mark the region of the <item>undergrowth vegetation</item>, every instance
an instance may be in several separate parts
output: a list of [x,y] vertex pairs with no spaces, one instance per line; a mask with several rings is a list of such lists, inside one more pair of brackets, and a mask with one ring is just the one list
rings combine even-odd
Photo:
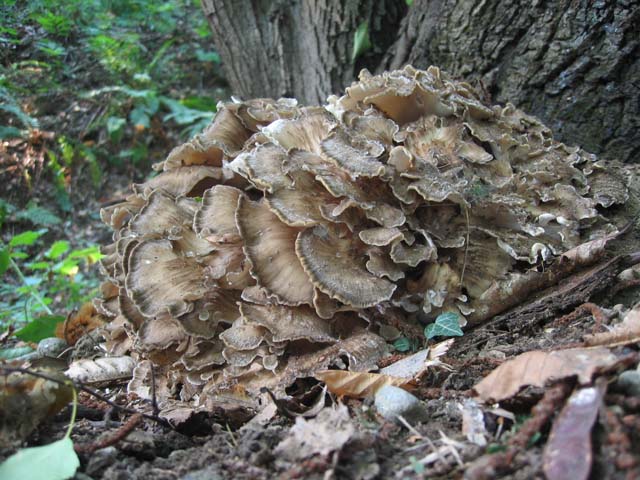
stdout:
[[0,268],[1,278],[0,327],[23,324],[42,314],[65,313],[91,297],[97,286],[97,244],[107,234],[97,226],[99,207],[119,198],[128,183],[141,181],[152,163],[161,160],[171,148],[203,128],[215,114],[217,101],[227,96],[218,55],[213,49],[208,26],[197,0],[171,0],[163,3],[146,0],[37,0],[26,2],[4,0],[0,5],[0,181],[3,185],[0,201]]

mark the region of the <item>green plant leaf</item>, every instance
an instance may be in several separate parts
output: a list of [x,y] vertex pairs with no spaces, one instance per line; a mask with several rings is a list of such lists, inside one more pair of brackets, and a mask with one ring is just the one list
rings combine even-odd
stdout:
[[444,312],[437,317],[434,323],[430,324],[425,328],[424,333],[428,340],[438,336],[443,336],[447,337],[456,336],[462,336],[463,333],[460,327],[459,318],[458,314],[451,312]]
[[50,259],[56,259],[60,257],[60,256],[68,251],[70,247],[68,241],[55,241],[51,246],[45,254],[46,257]]
[[0,359],[4,360],[8,360],[12,359],[34,352],[34,349],[29,346],[23,346],[19,347],[8,348],[0,350]]
[[0,478],[4,479],[37,480],[64,480],[73,476],[80,465],[77,455],[74,450],[72,441],[69,437],[65,437],[60,440],[47,445],[22,449],[17,452],[0,465]]
[[26,264],[26,267],[30,269],[31,270],[46,270],[51,266],[49,262],[42,261],[40,262],[33,262]]
[[46,230],[41,230],[37,231],[26,231],[13,237],[10,241],[9,244],[10,247],[23,246],[29,246],[33,244],[36,240],[46,232]]
[[10,264],[10,257],[9,250],[8,248],[4,248],[0,250],[0,276],[4,274],[8,268]]
[[354,35],[354,39],[351,62],[354,63],[356,59],[363,53],[372,47],[369,35],[369,24],[368,20],[364,20],[358,27]]
[[221,64],[221,59],[217,51],[205,51],[199,48],[195,52],[196,58],[201,62],[211,62],[215,64]]
[[109,117],[106,122],[107,132],[111,140],[116,143],[119,142],[123,134],[124,127],[126,124],[126,119],[119,117]]
[[409,339],[405,337],[399,337],[393,344],[394,347],[396,351],[401,352],[405,352],[410,350],[411,348],[411,343]]
[[56,225],[62,222],[60,218],[48,209],[35,205],[30,205],[26,210],[18,212],[15,216],[16,220],[27,221],[35,225],[46,226]]
[[11,126],[0,126],[0,140],[8,139],[13,138],[21,138],[23,134],[21,130],[15,127]]
[[78,261],[68,257],[61,262],[54,266],[53,271],[64,275],[73,276],[77,274],[79,270]]
[[134,126],[140,126],[146,128],[150,128],[150,118],[146,111],[145,107],[135,107],[131,112],[129,118],[131,122]]
[[15,335],[22,340],[32,342],[38,342],[43,339],[55,336],[56,327],[59,323],[64,322],[65,317],[60,315],[45,315],[33,319],[33,320],[24,327],[16,332]]
[[99,246],[94,245],[83,249],[74,250],[70,253],[68,257],[72,259],[84,259],[91,263],[95,263],[105,256],[100,252]]

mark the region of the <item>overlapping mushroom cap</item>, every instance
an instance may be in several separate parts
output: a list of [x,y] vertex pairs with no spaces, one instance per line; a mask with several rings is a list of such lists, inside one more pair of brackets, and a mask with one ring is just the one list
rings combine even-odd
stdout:
[[330,97],[325,107],[300,107],[290,98],[221,104],[214,122],[199,136],[172,151],[149,182],[136,186],[127,201],[104,210],[101,218],[114,229],[114,242],[104,248],[103,270],[108,278],[98,308],[112,319],[110,346],[120,352],[128,348],[141,360],[130,388],[141,393],[151,364],[155,364],[161,402],[174,397],[199,403],[239,383],[252,395],[265,384],[280,392],[298,376],[309,375],[346,355],[352,369],[369,369],[384,352],[385,343],[376,333],[385,318],[399,318],[408,324],[428,321],[444,311],[454,311],[462,321],[480,321],[496,310],[491,293],[507,287],[520,274],[593,236],[608,234],[614,229],[601,214],[604,208],[626,201],[626,186],[610,177],[594,156],[554,141],[547,127],[513,107],[486,106],[468,84],[453,81],[435,67],[423,71],[407,68],[373,77],[365,71],[342,97]]

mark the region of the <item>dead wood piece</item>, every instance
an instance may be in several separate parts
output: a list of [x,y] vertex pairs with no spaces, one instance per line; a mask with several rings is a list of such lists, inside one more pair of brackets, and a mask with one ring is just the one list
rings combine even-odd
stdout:
[[587,303],[591,297],[609,288],[616,275],[629,266],[638,263],[636,254],[619,256],[576,273],[565,279],[559,284],[554,285],[546,289],[525,303],[491,319],[476,327],[471,334],[466,335],[457,341],[452,349],[450,355],[457,356],[479,342],[495,337],[495,331],[506,330],[513,333],[530,330],[570,308]]

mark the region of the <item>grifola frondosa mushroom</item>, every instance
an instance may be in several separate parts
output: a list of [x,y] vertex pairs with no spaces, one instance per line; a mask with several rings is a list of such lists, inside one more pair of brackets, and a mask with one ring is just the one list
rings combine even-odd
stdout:
[[533,266],[550,262],[561,253],[589,239],[616,231],[602,215],[603,209],[626,201],[626,185],[607,174],[603,164],[583,151],[554,141],[548,128],[514,107],[486,106],[468,84],[451,80],[435,67],[423,71],[407,68],[373,77],[365,71],[342,97],[330,97],[325,107],[299,107],[294,100],[259,100],[221,104],[214,122],[201,135],[173,150],[157,168],[158,175],[140,186],[124,202],[102,211],[102,219],[114,228],[114,243],[104,248],[105,298],[98,302],[104,314],[113,317],[110,346],[119,352],[130,347],[140,362],[130,389],[145,393],[151,363],[157,368],[160,402],[177,399],[201,404],[240,383],[251,397],[265,384],[280,392],[296,378],[348,359],[349,369],[369,370],[385,351],[385,341],[375,333],[390,315],[410,323],[427,322],[443,312],[455,312],[462,322],[479,322],[507,305],[516,283]]

